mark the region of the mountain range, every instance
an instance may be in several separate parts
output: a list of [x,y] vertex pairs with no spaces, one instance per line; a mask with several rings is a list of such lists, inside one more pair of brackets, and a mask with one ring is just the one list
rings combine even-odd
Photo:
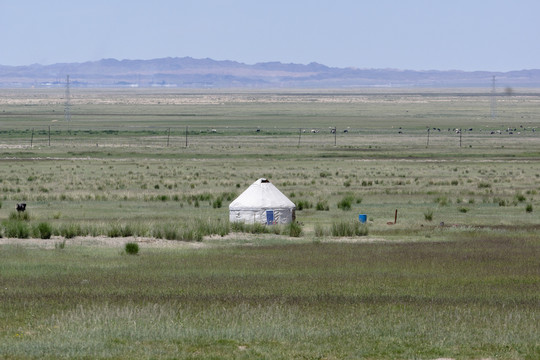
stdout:
[[0,87],[8,88],[23,87],[64,87],[69,74],[71,86],[80,87],[168,87],[191,88],[357,88],[366,87],[476,87],[491,88],[494,75],[498,87],[540,87],[540,70],[536,69],[505,72],[473,71],[450,70],[446,71],[429,70],[423,71],[388,69],[335,68],[316,63],[305,64],[289,64],[278,62],[265,62],[251,65],[229,60],[196,59],[189,57],[180,58],[163,58],[148,60],[125,60],[107,59],[78,63],[60,63],[49,65],[6,66],[0,65]]

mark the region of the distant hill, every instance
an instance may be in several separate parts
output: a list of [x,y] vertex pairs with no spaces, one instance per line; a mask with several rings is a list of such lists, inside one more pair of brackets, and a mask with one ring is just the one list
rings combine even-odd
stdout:
[[5,66],[0,65],[0,87],[45,87],[64,86],[67,75],[70,75],[71,85],[77,87],[169,87],[192,88],[343,88],[366,87],[480,87],[489,88],[495,75],[498,87],[540,87],[540,70],[524,70],[507,72],[467,71],[422,71],[381,69],[332,68],[318,63],[302,64],[286,64],[279,62],[269,62],[250,65],[233,61],[222,61],[184,57],[182,58],[165,58],[149,60],[127,60],[105,59],[98,61],[79,63],[60,63],[51,65]]

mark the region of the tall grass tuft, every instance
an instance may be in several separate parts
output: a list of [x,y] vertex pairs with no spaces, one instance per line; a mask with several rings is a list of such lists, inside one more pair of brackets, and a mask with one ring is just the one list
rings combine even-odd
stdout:
[[369,231],[368,230],[368,226],[359,222],[353,221],[343,221],[339,222],[333,222],[331,230],[332,236],[340,237],[361,236],[367,236]]
[[355,199],[354,200],[354,196],[350,195],[347,195],[338,202],[337,205],[338,208],[345,211],[351,210],[352,205]]
[[260,234],[269,233],[271,232],[270,227],[266,226],[265,224],[257,223],[251,224],[247,224],[243,222],[232,222],[231,225],[231,230],[237,232],[241,232],[255,234]]
[[24,239],[30,237],[30,228],[27,222],[17,220],[9,220],[4,223],[4,236],[11,238],[17,238]]
[[316,205],[316,210],[319,211],[329,211],[329,206],[327,201],[325,200],[319,200]]
[[73,223],[69,223],[67,224],[63,224],[58,228],[56,232],[61,236],[67,239],[77,237],[75,236],[80,236],[85,235],[82,228],[80,224]]
[[30,215],[29,211],[17,212],[19,211],[11,211],[9,215],[9,220],[14,220],[29,221],[30,219]]
[[125,252],[129,255],[137,255],[139,251],[139,246],[137,243],[131,242],[129,242],[125,244]]
[[433,211],[431,210],[426,210],[428,211],[424,212],[424,219],[427,221],[432,221],[433,219]]
[[215,235],[226,236],[230,231],[230,227],[228,222],[220,219],[215,220],[211,219],[195,219],[195,220],[183,223],[173,223],[159,224],[159,226],[155,226],[151,232],[152,236],[159,238],[170,240],[193,241],[202,241],[204,236]]
[[302,231],[302,226],[297,222],[291,222],[284,227],[283,230],[282,234],[284,234],[293,237],[299,237],[302,235],[303,229]]
[[327,235],[329,233],[325,229],[322,224],[317,223],[314,228],[315,236],[318,237],[323,237]]
[[305,209],[309,209],[313,207],[313,205],[310,201],[306,200],[298,200],[295,205],[296,205],[296,209],[300,211]]
[[36,227],[34,231],[34,235],[42,239],[50,239],[53,231],[52,227],[49,223],[45,222],[40,222]]

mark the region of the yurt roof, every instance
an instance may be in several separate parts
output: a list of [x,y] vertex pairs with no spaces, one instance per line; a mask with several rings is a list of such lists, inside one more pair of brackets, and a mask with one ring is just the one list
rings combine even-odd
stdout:
[[290,200],[269,181],[264,178],[260,178],[251,185],[229,205],[229,210],[245,210],[268,209],[274,209],[295,208],[295,204]]

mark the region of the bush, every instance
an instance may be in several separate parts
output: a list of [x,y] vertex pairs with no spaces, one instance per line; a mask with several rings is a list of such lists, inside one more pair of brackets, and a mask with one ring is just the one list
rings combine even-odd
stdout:
[[125,244],[125,252],[130,255],[137,255],[139,251],[139,246],[137,243],[129,242]]
[[45,222],[42,222],[37,225],[36,230],[36,235],[40,237],[42,239],[50,239],[52,234],[52,227],[49,223]]

